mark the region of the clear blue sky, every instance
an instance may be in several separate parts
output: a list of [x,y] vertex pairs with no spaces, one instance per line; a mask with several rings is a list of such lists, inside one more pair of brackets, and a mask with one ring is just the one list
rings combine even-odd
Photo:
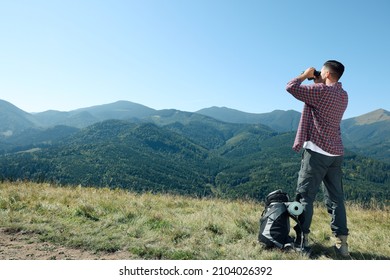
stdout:
[[381,108],[390,110],[390,31],[390,0],[356,1],[333,1],[213,0],[105,0],[22,1],[18,0],[6,1],[0,0],[0,99],[8,101],[28,112],[41,112],[51,109],[64,111],[123,100],[139,103],[155,109],[177,109],[185,111],[193,111],[212,106],[223,106],[251,113],[266,113],[276,109],[301,111],[302,105],[285,91],[285,84],[308,67],[313,66],[320,69],[325,60],[334,59],[341,61],[347,68],[341,80],[350,97],[349,106],[343,118],[353,117]]

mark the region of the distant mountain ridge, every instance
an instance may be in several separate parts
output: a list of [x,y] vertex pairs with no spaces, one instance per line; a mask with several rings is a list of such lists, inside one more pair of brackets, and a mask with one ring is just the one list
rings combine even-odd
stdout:
[[354,151],[361,154],[378,159],[390,162],[390,112],[383,109],[379,109],[355,118],[348,119],[342,122],[341,127],[343,134],[343,139],[345,146]]
[[[226,123],[245,124],[261,124],[269,127],[278,133],[291,132],[297,129],[300,117],[300,113],[293,110],[284,111],[280,110],[260,114],[248,113],[224,107],[215,107],[205,108],[195,112],[186,112],[173,109],[165,110],[156,110],[143,105],[127,101],[118,101],[113,103],[82,108],[66,112],[51,110],[35,114],[27,113],[6,101],[0,99],[0,117],[2,121],[0,125],[0,152],[25,146],[33,147],[45,143],[50,143],[59,138],[54,136],[53,131],[47,132],[49,128],[60,126],[55,130],[62,136],[75,131],[66,127],[81,129],[96,123],[111,119],[126,120],[137,122],[150,122],[160,125],[179,123],[185,124],[191,121],[208,122],[210,118]],[[345,146],[356,152],[390,162],[390,112],[383,109],[379,109],[372,112],[353,118],[343,120],[341,125]]]
[[[65,125],[80,128],[88,126],[94,123],[110,119],[129,120],[157,120],[161,114],[165,114],[168,112],[179,112],[204,115],[224,122],[233,123],[247,123],[251,124],[260,123],[266,125],[279,132],[295,131],[299,123],[300,116],[300,112],[292,110],[277,110],[267,113],[249,113],[225,107],[215,107],[206,108],[193,112],[186,112],[173,109],[167,110],[156,110],[143,105],[123,100],[112,103],[87,107],[65,112],[63,111],[50,110],[38,113],[28,113],[20,109],[8,102],[0,99],[0,113],[3,120],[10,120],[1,123],[0,130],[0,134],[15,127],[20,131],[26,128],[37,127],[45,128],[60,125]],[[343,126],[371,124],[381,121],[387,121],[390,119],[389,112],[383,109],[379,109],[363,115],[348,119],[343,120]]]
[[300,113],[296,111],[292,110],[285,111],[279,110],[275,110],[269,113],[256,114],[254,113],[247,113],[233,109],[228,108],[224,107],[214,107],[202,109],[196,112],[197,113],[209,116],[221,121],[233,123],[260,123],[266,125],[279,132],[295,131],[298,126],[300,118]]
[[365,114],[358,117],[354,118],[356,122],[356,125],[364,125],[371,124],[377,122],[386,121],[390,121],[390,112],[383,109],[379,109],[369,113]]
[[24,130],[35,126],[36,125],[34,117],[30,114],[25,112],[12,104],[4,100],[0,100],[0,136],[10,136],[16,133],[18,133]]
[[52,110],[34,114],[33,116],[41,126],[48,127],[58,125],[67,125],[82,128],[98,122],[110,119],[117,119],[121,120],[128,119],[138,119],[150,116],[156,112],[156,110],[147,107],[139,104],[127,101],[118,101],[110,104],[100,105],[73,110],[68,112],[54,111]]

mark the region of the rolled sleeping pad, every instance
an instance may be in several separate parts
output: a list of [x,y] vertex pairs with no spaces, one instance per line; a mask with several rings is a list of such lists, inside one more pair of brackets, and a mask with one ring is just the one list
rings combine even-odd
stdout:
[[300,203],[296,201],[295,201],[288,204],[288,208],[287,209],[290,214],[296,216],[298,216],[303,213],[303,205]]

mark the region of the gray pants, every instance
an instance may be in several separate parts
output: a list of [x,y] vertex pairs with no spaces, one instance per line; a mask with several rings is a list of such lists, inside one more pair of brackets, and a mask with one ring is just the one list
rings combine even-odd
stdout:
[[299,172],[297,191],[297,197],[304,207],[304,219],[301,224],[302,230],[305,234],[309,233],[313,215],[313,203],[319,190],[322,181],[325,187],[324,192],[325,202],[328,212],[331,216],[331,229],[334,235],[348,235],[346,211],[344,201],[344,195],[342,181],[342,172],[341,168],[343,160],[343,156],[339,156],[333,157],[320,154],[307,149],[306,149],[302,156],[301,168]]

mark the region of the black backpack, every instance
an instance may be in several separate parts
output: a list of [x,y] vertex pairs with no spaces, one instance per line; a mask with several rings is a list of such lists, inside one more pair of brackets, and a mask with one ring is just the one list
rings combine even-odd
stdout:
[[291,216],[288,210],[288,204],[289,198],[288,194],[279,189],[268,194],[265,200],[265,208],[261,215],[260,222],[260,229],[258,237],[258,241],[266,247],[264,248],[271,248],[276,247],[282,249],[293,247],[293,238],[289,236],[290,230],[290,222],[289,218],[292,217],[296,220],[295,217]]

